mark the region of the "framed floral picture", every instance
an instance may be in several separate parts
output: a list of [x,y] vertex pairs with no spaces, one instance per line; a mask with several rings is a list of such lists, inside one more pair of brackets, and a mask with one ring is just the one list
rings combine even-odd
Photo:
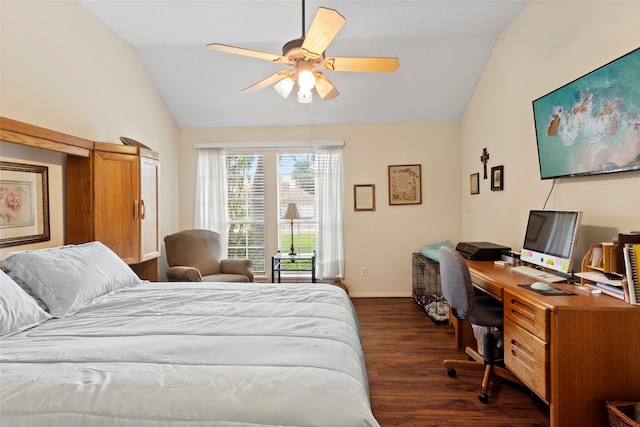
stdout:
[[389,205],[396,205],[421,204],[422,199],[421,178],[421,165],[396,165],[388,166],[389,194]]
[[49,208],[48,191],[48,167],[6,162],[0,162],[0,247],[6,247],[50,240]]

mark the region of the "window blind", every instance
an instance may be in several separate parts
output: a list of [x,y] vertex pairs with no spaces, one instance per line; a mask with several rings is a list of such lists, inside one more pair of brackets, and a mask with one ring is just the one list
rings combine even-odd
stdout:
[[253,260],[253,271],[265,271],[265,258],[264,171],[264,159],[262,155],[227,155],[225,159],[228,197],[228,228],[229,232],[228,247],[228,258],[249,258]]

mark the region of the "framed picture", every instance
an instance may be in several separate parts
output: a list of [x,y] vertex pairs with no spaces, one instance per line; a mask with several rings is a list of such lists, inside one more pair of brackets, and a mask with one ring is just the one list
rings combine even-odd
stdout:
[[492,167],[491,170],[491,191],[502,191],[504,187],[504,166],[500,166]]
[[365,185],[354,185],[354,211],[375,211],[375,184],[367,184]]
[[422,195],[421,186],[421,165],[396,165],[388,166],[389,196],[389,205],[396,205],[421,204]]
[[6,247],[50,240],[48,185],[48,167],[4,162],[0,162],[0,247]]
[[480,191],[479,186],[479,173],[475,173],[470,175],[470,194],[472,195],[479,194]]

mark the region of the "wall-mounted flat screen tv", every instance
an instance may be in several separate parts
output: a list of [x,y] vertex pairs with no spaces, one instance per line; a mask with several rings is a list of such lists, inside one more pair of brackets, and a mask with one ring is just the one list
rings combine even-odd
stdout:
[[636,170],[640,170],[640,48],[631,52],[533,101],[534,118],[541,178],[546,179],[568,176],[591,175]]

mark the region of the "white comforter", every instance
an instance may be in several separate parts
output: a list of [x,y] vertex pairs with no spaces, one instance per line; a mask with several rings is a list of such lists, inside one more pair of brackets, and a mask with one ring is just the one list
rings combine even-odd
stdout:
[[341,289],[328,285],[301,285],[153,283],[131,288],[82,309],[79,313],[63,319],[52,319],[33,329],[0,341],[0,425],[5,426],[133,426],[137,427],[256,426],[379,426],[370,410],[368,386],[357,321],[350,300]]

